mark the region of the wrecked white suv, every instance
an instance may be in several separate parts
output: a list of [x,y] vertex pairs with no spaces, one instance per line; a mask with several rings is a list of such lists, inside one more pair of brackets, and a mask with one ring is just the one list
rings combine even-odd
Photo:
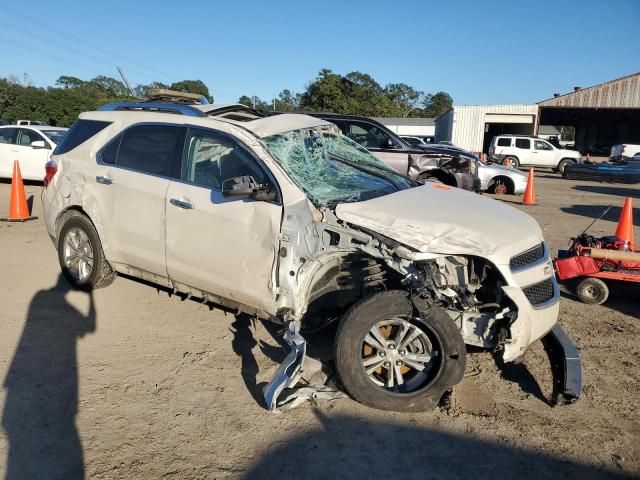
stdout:
[[264,392],[268,408],[276,408],[281,390],[295,385],[306,352],[305,329],[316,329],[340,319],[335,339],[335,364],[342,384],[351,396],[369,406],[388,410],[415,411],[433,407],[445,392],[462,379],[465,367],[465,344],[501,351],[506,362],[520,358],[531,344],[544,336],[551,338],[561,376],[555,398],[572,402],[580,394],[580,365],[575,348],[557,324],[559,293],[549,255],[538,224],[527,215],[500,202],[440,184],[419,184],[395,172],[328,122],[305,115],[287,114],[268,117],[206,113],[187,104],[149,102],[112,104],[82,114],[55,151],[47,167],[43,199],[47,229],[57,249],[62,272],[76,289],[104,288],[121,272],[205,301],[286,325],[285,338],[292,350]]

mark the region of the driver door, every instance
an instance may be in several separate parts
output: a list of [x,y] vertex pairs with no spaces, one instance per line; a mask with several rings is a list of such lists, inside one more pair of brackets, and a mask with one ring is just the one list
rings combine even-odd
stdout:
[[283,205],[246,198],[224,198],[221,189],[223,181],[233,177],[250,175],[259,183],[273,183],[263,166],[250,150],[229,134],[211,129],[189,128],[186,134],[180,181],[170,181],[166,197],[166,253],[168,276],[174,281],[275,314],[276,281],[275,270]]
[[556,163],[555,156],[555,151],[553,147],[548,143],[542,140],[534,140],[533,143],[532,157],[536,165],[545,166],[555,166],[557,162]]

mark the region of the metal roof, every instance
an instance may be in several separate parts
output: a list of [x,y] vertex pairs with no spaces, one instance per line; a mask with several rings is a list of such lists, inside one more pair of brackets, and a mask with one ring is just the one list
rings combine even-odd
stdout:
[[600,108],[640,108],[640,73],[636,73],[631,75],[586,88],[579,89],[570,93],[545,100],[538,103],[539,107]]
[[385,125],[412,126],[431,126],[435,125],[435,118],[411,117],[370,117],[375,120]]

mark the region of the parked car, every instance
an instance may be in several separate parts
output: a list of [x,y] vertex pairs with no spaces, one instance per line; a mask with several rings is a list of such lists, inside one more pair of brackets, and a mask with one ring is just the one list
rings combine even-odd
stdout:
[[200,301],[231,307],[286,326],[284,337],[292,349],[272,381],[264,389],[266,404],[273,409],[281,390],[296,383],[307,347],[301,331],[321,328],[339,318],[335,341],[335,364],[343,386],[356,400],[379,409],[415,411],[433,407],[447,389],[462,379],[465,367],[465,344],[501,351],[505,362],[520,358],[531,344],[548,333],[566,354],[557,360],[577,382],[566,381],[558,399],[573,400],[579,395],[579,365],[575,348],[557,324],[560,294],[539,225],[527,214],[500,202],[441,184],[420,184],[395,171],[325,120],[304,115],[245,116],[235,120],[185,104],[114,103],[83,114],[51,155],[42,197],[45,225],[57,250],[61,271],[75,289],[94,289],[108,286],[119,272],[151,282]]
[[480,190],[500,195],[503,194],[522,194],[526,189],[528,177],[526,173],[516,169],[497,164],[489,160],[484,161],[466,150],[457,147],[439,144],[424,146],[424,150],[434,150],[447,151],[452,155],[458,152],[468,158],[476,165],[475,169],[476,173],[480,180]]
[[489,152],[489,159],[493,161],[510,167],[517,168],[521,166],[548,167],[556,171],[563,173],[567,165],[582,162],[582,157],[579,152],[572,150],[557,148],[547,141],[533,136],[505,135],[493,137],[490,145]]
[[475,165],[471,159],[457,151],[429,150],[426,145],[422,145],[413,147],[381,123],[366,117],[325,113],[311,113],[310,115],[333,123],[339,127],[342,133],[368,150],[381,160],[403,175],[422,182],[429,180],[438,182],[468,190],[478,191],[480,187],[480,180],[475,171]]
[[17,120],[16,125],[21,126],[32,126],[30,125],[37,126],[50,126],[46,123],[41,121],[29,120]]
[[568,179],[587,180],[604,182],[634,184],[640,183],[640,154],[629,159],[613,162],[588,163],[571,165],[567,167],[563,176]]
[[640,155],[640,145],[636,144],[619,144],[612,147],[610,151],[610,160],[615,162],[616,161],[622,161],[627,160],[635,156]]
[[0,126],[9,125],[9,123],[3,120],[0,120]]
[[45,126],[19,126],[8,125],[0,127],[0,178],[12,178],[14,160],[19,160],[21,174],[24,179],[42,181],[45,175],[45,166],[52,151],[64,136],[68,129],[64,128]]

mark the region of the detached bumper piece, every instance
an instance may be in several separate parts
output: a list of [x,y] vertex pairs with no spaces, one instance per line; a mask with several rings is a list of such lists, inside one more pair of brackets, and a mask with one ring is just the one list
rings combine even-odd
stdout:
[[346,397],[332,379],[330,374],[320,361],[306,356],[306,342],[299,332],[299,324],[291,321],[284,334],[284,339],[291,349],[270,383],[265,386],[263,391],[266,404],[269,411],[282,413],[308,401],[316,404],[322,401],[329,401]]
[[286,388],[294,386],[298,381],[300,377],[301,369],[306,353],[306,342],[303,337],[299,334],[299,325],[295,322],[290,322],[284,335],[284,339],[291,348],[290,351],[276,373],[273,379],[265,386],[263,391],[266,404],[269,411],[273,411],[277,409],[277,399],[281,392]]
[[558,323],[548,334],[542,338],[542,342],[551,362],[554,381],[553,392],[553,402],[557,405],[565,405],[573,403],[580,397],[582,390],[582,369],[578,351],[575,345]]

